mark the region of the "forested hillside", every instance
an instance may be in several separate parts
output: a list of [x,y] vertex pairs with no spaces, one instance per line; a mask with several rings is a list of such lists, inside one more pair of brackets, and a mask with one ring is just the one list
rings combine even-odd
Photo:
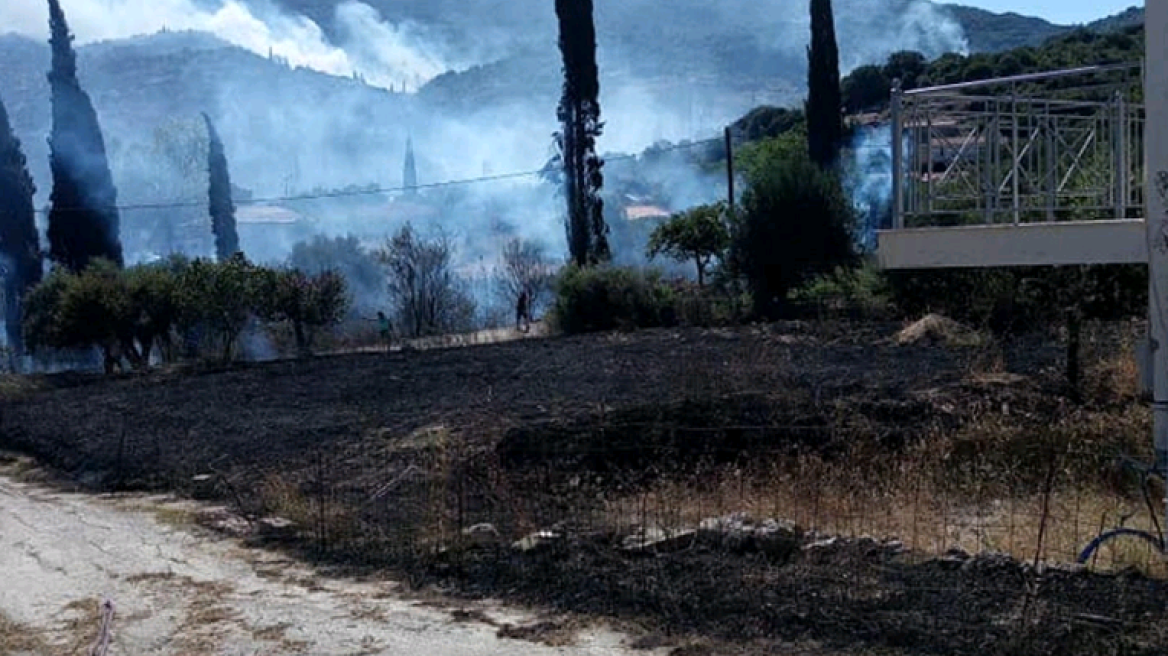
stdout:
[[897,53],[882,64],[867,65],[856,69],[842,80],[846,110],[852,113],[884,109],[888,106],[891,80],[900,78],[905,89],[980,80],[1036,72],[1093,65],[1138,62],[1143,58],[1144,29],[1141,24],[1114,31],[1099,32],[1084,28],[1050,39],[1038,47],[1023,47],[996,53],[978,53],[968,56],[948,54],[931,61],[919,53]]

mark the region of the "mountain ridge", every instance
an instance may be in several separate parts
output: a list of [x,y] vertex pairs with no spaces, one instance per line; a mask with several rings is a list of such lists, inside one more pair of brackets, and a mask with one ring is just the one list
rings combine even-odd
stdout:
[[[91,92],[114,157],[123,156],[130,144],[150,143],[154,127],[207,110],[219,125],[243,185],[278,193],[304,168],[317,186],[381,181],[395,183],[407,132],[418,131],[420,151],[439,152],[443,138],[427,144],[427,132],[469,135],[499,120],[530,124],[524,136],[522,126],[507,126],[522,144],[501,155],[497,146],[484,147],[474,163],[430,161],[430,177],[471,177],[485,161],[522,168],[543,162],[546,137],[554,128],[554,108],[560,88],[559,55],[552,38],[533,38],[512,56],[437,76],[414,94],[395,93],[360,81],[289,66],[278,58],[261,56],[204,32],[161,32],[153,35],[91,43],[78,47],[82,84]],[[748,30],[752,16],[731,18],[724,29],[738,32],[739,38],[721,38],[717,29],[683,34],[685,26],[667,26],[654,39],[671,44],[651,57],[637,55],[645,45],[618,34],[601,35],[611,46],[601,50],[602,105],[610,118],[606,139],[613,149],[635,149],[657,140],[700,136],[762,104],[791,105],[802,95],[805,57],[799,40],[776,49],[774,35],[765,38]],[[0,93],[26,149],[42,198],[47,192],[48,51],[45,43],[10,34],[0,36]],[[909,0],[891,0],[895,7],[919,12],[901,22],[897,39],[941,49],[943,42],[920,30],[945,17],[933,12],[955,12],[970,45],[994,44],[987,34],[1013,34],[1014,45],[1028,45],[1040,34],[1062,35],[1077,27],[1052,25],[1040,19]],[[842,50],[855,60],[857,35],[876,28],[877,19],[850,14],[839,22]],[[404,0],[371,0],[398,9],[386,18],[418,22],[454,0],[436,0],[419,14],[406,14]],[[1115,29],[1142,19],[1142,10],[1135,9],[1088,24],[1088,29]],[[617,25],[636,16],[637,3],[630,9],[605,5],[597,20]],[[516,12],[516,4],[491,1],[483,5],[505,17]],[[794,19],[781,28],[800,40],[806,27]],[[696,14],[710,21],[722,15],[709,7]],[[881,54],[897,45],[889,40],[871,52]],[[310,168],[307,160],[318,157],[325,164]],[[660,14],[643,16],[646,26]]]

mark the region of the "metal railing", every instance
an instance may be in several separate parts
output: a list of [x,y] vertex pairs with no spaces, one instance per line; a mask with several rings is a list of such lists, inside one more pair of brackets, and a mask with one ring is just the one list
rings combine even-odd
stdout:
[[893,228],[1076,220],[1138,218],[1144,214],[1143,167],[1143,106],[1140,102],[1141,64],[1122,64],[1071,69],[902,91],[897,84],[892,93]]

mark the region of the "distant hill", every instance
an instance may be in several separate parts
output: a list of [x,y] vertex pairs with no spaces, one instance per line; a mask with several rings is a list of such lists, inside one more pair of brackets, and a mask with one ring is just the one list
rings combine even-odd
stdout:
[[[112,158],[122,155],[127,148],[152,145],[154,129],[171,121],[196,119],[205,110],[217,121],[242,185],[271,189],[294,168],[292,150],[299,150],[304,170],[319,162],[334,162],[340,184],[353,182],[352,172],[335,164],[343,156],[359,163],[374,155],[384,157],[385,150],[401,151],[414,98],[365,85],[358,81],[294,68],[230,45],[210,35],[194,33],[165,33],[152,36],[89,45],[78,48],[80,81],[93,98]],[[50,127],[49,93],[45,75],[50,65],[47,45],[14,35],[0,35],[0,96],[7,105],[15,130],[22,139],[42,198],[49,192],[46,137]],[[332,108],[329,124],[322,124],[321,108]]]
[[1051,38],[1067,31],[1069,27],[1053,24],[1040,18],[1020,15],[1016,13],[995,13],[977,8],[959,5],[947,5],[943,7],[961,24],[968,40],[970,52],[996,52],[1024,46],[1036,46]]
[[[431,178],[476,175],[487,167],[527,167],[545,157],[561,81],[554,14],[545,0],[427,0],[366,0],[413,39],[424,39],[448,61],[478,61],[474,65],[438,76],[414,94],[393,93],[356,80],[319,74],[235,47],[206,33],[174,32],[88,45],[79,48],[81,80],[93,98],[113,153],[151,141],[155,126],[208,111],[220,126],[241,184],[265,194],[305,185],[337,186],[397,181],[406,133],[414,132],[421,165]],[[806,9],[803,3],[759,3],[755,0],[675,0],[627,0],[597,5],[606,142],[613,149],[639,149],[659,139],[699,137],[761,105],[790,105],[802,97],[805,77]],[[1035,18],[917,0],[836,0],[842,66],[881,62],[897,50],[919,50],[931,57],[956,50],[998,50],[1033,44],[1074,30]],[[47,193],[48,55],[46,44],[11,35],[0,37],[0,93],[25,144],[43,197]],[[287,9],[304,12],[341,41],[333,0],[278,0]],[[1113,30],[1142,20],[1142,10],[1135,9],[1088,25],[1090,29]],[[471,135],[484,141],[469,158],[445,152],[445,144],[464,142]]]
[[1082,25],[1060,25],[1035,17],[1021,15],[1012,12],[996,13],[977,8],[954,4],[943,6],[961,25],[965,32],[971,52],[995,53],[1025,46],[1039,46],[1051,38],[1064,35],[1078,29],[1085,29],[1096,32],[1112,32],[1143,23],[1144,8],[1134,6],[1120,13]]
[[1144,8],[1141,6],[1133,6],[1123,12],[1093,22],[1086,25],[1087,29],[1104,32],[1117,31],[1144,23]]

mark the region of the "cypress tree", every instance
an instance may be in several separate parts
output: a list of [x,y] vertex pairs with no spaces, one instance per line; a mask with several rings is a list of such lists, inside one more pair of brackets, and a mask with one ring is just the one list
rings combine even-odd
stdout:
[[217,258],[221,261],[225,261],[240,250],[235,217],[235,209],[231,195],[231,186],[226,156],[222,142],[209,116],[203,113],[209,137],[209,156],[208,160],[209,182],[209,208],[215,240]]
[[52,259],[72,271],[83,270],[94,258],[105,258],[122,267],[123,261],[116,191],[108,163],[104,141],[95,110],[87,93],[81,88],[77,76],[76,57],[65,17],[58,0],[49,0],[52,64],[48,77],[52,104],[52,129],[49,141],[53,185],[47,235]]
[[407,138],[407,143],[403,171],[403,185],[405,189],[405,194],[412,197],[417,195],[418,189],[417,174],[415,157],[412,142],[412,138]]
[[4,104],[0,99],[0,254],[3,258],[6,332],[9,346],[16,353],[23,352],[22,325],[22,300],[28,290],[40,282],[42,275],[42,261],[35,219],[34,196],[36,189],[28,170],[20,142],[12,130]]
[[569,250],[572,260],[580,267],[609,260],[608,228],[603,218],[603,201],[600,194],[603,183],[603,161],[595,152],[596,140],[601,134],[598,69],[596,59],[596,41],[592,0],[556,0],[555,7],[559,23],[559,45],[563,58],[564,84],[557,114],[562,129],[557,135],[557,144],[564,171],[564,184],[568,210],[567,227]]
[[836,164],[843,139],[842,101],[837,46],[831,0],[810,0],[811,38],[808,50],[808,97],[806,108],[809,156],[811,160],[823,169],[833,168]]

